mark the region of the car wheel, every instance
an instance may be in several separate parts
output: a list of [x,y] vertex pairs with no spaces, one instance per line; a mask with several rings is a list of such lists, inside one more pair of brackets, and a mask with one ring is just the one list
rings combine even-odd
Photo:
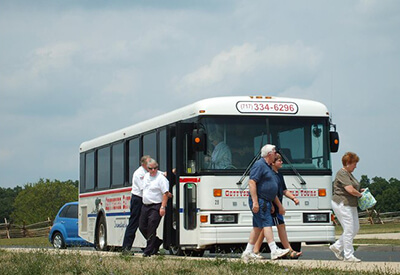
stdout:
[[96,231],[96,250],[107,251],[109,250],[109,247],[107,245],[107,230],[105,218],[104,216],[101,216],[99,220],[98,225]]
[[60,232],[56,232],[53,236],[52,241],[53,247],[56,249],[65,249],[66,247],[64,239],[61,233]]

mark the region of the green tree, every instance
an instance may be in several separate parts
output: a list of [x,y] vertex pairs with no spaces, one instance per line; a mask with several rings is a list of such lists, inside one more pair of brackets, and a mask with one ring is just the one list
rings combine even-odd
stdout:
[[14,209],[13,205],[14,201],[18,194],[22,189],[22,187],[18,186],[12,189],[10,188],[0,188],[0,223],[3,223],[6,218],[9,222],[10,220],[10,216]]
[[361,177],[360,184],[361,188],[365,188],[369,187],[370,183],[370,179],[366,176],[368,175],[362,175]]
[[40,179],[37,183],[25,185],[23,190],[19,193],[14,202],[14,210],[11,216],[13,222],[30,224],[46,220],[47,218],[54,219],[60,207],[67,202],[78,200],[78,194],[77,181],[74,182],[70,180],[63,182],[56,180],[53,181]]
[[[377,201],[376,209],[381,212],[389,212],[400,211],[400,203],[399,199],[400,195],[400,181],[392,177],[389,181],[386,181],[386,186],[379,177],[378,182],[378,187],[376,191],[376,195],[375,197]],[[374,184],[375,186],[375,181]]]
[[371,179],[373,180],[372,181],[369,187],[369,188],[371,192],[375,197],[380,195],[383,194],[384,190],[388,189],[389,183],[386,179],[379,177],[375,177]]

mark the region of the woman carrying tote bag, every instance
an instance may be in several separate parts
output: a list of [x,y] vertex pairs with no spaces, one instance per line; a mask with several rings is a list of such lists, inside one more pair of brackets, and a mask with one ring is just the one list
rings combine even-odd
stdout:
[[359,158],[355,153],[350,152],[346,152],[342,158],[343,167],[337,172],[333,187],[332,208],[343,229],[343,233],[337,241],[332,245],[329,248],[335,255],[338,259],[350,262],[361,262],[361,260],[355,257],[354,254],[353,240],[359,230],[359,223],[357,207],[358,205],[358,198],[362,197],[359,183],[351,173],[356,169]]

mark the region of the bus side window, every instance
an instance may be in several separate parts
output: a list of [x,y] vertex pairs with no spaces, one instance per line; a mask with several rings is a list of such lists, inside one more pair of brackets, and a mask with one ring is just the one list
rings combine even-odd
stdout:
[[93,151],[86,154],[85,163],[85,169],[86,167],[85,174],[85,191],[92,191],[94,190],[95,182],[95,162],[94,158],[95,156],[95,152]]
[[80,193],[84,193],[85,191],[85,158],[86,153],[81,153],[80,156],[80,174],[79,189]]
[[114,144],[112,147],[112,184],[111,182],[112,187],[119,187],[123,186],[124,182],[124,143],[120,142],[121,143]]
[[159,157],[158,161],[159,165],[159,170],[162,171],[167,171],[167,139],[166,130],[165,128],[160,131],[159,132]]
[[140,165],[140,161],[139,161],[141,156],[139,154],[139,138],[134,138],[136,139],[129,140],[128,145],[129,149],[128,150],[128,171],[129,185],[133,184],[132,183],[132,177],[134,172]]
[[143,155],[150,155],[151,157],[152,158],[158,161],[157,150],[156,136],[156,132],[152,132],[143,136]]
[[111,157],[111,148],[112,147],[108,146],[98,150],[97,166],[97,183],[98,181],[97,188],[100,190],[108,189],[110,187],[111,173],[111,167],[110,163]]

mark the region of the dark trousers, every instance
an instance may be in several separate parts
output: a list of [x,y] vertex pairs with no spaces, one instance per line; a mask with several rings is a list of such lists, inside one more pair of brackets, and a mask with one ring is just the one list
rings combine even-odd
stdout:
[[141,213],[142,205],[143,205],[141,197],[132,194],[131,196],[130,205],[130,216],[128,225],[125,232],[122,249],[126,250],[130,250],[132,247],[135,238],[136,232],[139,226],[139,221]]
[[143,204],[139,223],[139,227],[140,231],[143,235],[147,241],[147,245],[143,253],[149,255],[151,255],[157,252],[159,247],[161,244],[161,240],[156,236],[156,232],[162,217],[161,217],[159,213],[161,205],[161,203],[155,204],[147,205]]

